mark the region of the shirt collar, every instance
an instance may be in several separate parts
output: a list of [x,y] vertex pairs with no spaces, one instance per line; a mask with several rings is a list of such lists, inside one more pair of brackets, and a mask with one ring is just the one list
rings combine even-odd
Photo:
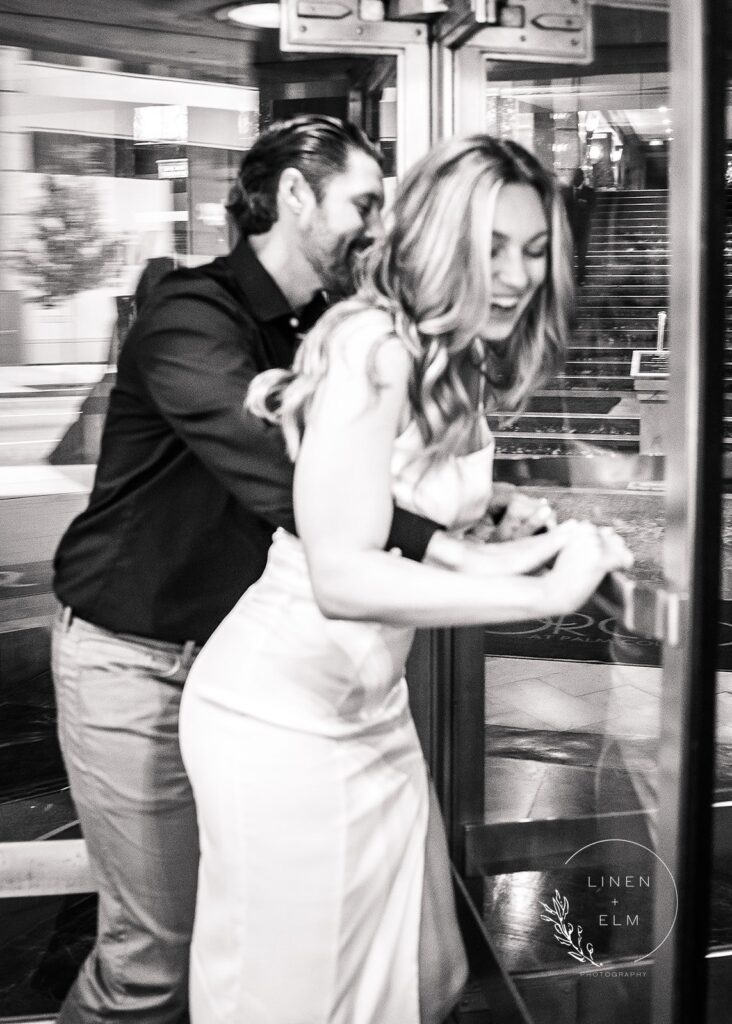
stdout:
[[[294,318],[293,310],[278,285],[258,259],[247,238],[241,238],[231,252],[229,259],[237,284],[245,296],[258,322],[269,322],[283,317]],[[317,293],[297,319],[304,326],[310,327],[326,308],[327,304],[323,293]]]

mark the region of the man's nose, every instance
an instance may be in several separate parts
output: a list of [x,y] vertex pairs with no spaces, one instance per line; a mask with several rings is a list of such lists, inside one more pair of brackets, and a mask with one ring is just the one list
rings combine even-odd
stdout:
[[382,216],[380,210],[373,210],[369,215],[365,225],[365,234],[368,239],[373,242],[381,240],[384,236],[385,231]]

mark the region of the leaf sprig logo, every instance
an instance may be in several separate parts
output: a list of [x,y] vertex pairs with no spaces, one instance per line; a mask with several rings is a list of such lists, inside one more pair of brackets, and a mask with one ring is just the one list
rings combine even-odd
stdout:
[[594,961],[594,945],[587,941],[583,950],[583,926],[578,925],[575,932],[574,925],[567,920],[569,909],[569,904],[566,897],[562,897],[558,890],[556,890],[552,902],[552,908],[540,900],[540,904],[547,913],[540,915],[542,920],[552,923],[554,928],[554,937],[562,946],[569,947],[568,954],[580,963],[588,963],[596,967],[602,967],[604,963]]

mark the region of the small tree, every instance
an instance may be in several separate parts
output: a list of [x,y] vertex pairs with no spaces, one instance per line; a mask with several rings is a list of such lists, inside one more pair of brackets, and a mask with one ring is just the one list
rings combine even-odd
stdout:
[[81,292],[108,283],[118,266],[118,243],[104,230],[95,187],[82,179],[66,182],[48,175],[44,178],[41,201],[30,213],[31,231],[26,248],[18,256],[14,266],[34,293],[28,297],[47,309]]

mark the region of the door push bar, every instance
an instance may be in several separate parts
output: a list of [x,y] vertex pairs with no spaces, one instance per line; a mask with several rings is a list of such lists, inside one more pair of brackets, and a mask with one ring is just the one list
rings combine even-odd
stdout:
[[608,574],[593,598],[593,603],[618,620],[626,630],[640,637],[664,642],[673,647],[680,645],[682,612],[688,601],[687,595],[667,590],[657,585],[635,579],[626,573],[617,571]]

